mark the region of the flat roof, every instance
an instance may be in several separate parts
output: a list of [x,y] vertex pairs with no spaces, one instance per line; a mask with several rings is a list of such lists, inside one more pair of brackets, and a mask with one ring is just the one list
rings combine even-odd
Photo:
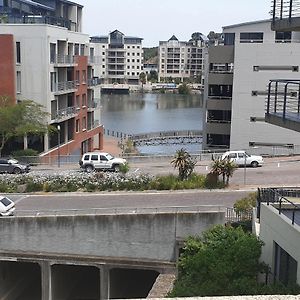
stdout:
[[272,21],[272,19],[263,19],[265,20],[260,20],[247,22],[241,23],[225,26],[221,27],[223,28],[224,31],[224,29],[228,29],[237,27],[251,25],[263,23],[267,23]]

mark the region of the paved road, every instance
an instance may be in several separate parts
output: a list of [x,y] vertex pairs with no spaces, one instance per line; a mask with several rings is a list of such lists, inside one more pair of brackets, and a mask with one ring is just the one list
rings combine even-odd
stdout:
[[16,215],[56,214],[62,214],[63,211],[68,214],[97,213],[101,213],[105,212],[110,213],[140,210],[144,208],[161,211],[166,211],[166,207],[177,207],[180,211],[180,207],[204,206],[202,207],[196,209],[205,210],[210,209],[206,206],[212,206],[231,207],[235,201],[249,194],[249,191],[198,191],[162,192],[141,192],[103,193],[95,194],[81,193],[34,195],[10,195],[10,197],[16,204]]

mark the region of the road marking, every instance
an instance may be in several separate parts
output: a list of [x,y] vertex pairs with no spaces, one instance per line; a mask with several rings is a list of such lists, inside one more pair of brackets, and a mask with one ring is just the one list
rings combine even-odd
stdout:
[[14,201],[15,205],[16,204],[22,200],[28,198],[29,196],[30,195],[25,195]]

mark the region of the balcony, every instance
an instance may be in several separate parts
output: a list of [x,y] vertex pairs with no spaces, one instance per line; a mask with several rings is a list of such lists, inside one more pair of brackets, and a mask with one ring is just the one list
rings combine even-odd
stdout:
[[100,126],[100,121],[98,120],[96,120],[92,122],[88,122],[87,130],[91,130],[96,128]]
[[51,91],[54,92],[55,95],[60,95],[62,94],[75,92],[77,89],[77,85],[79,85],[79,82],[77,81],[67,81],[65,82],[59,82],[55,84],[52,87]]
[[95,110],[100,108],[100,99],[98,99],[94,98],[93,100],[89,101],[88,102],[87,108],[89,112],[91,112]]
[[89,56],[88,59],[88,64],[91,65],[101,65],[102,63],[102,58],[99,56]]
[[51,57],[51,63],[52,63],[56,66],[61,66],[65,67],[66,66],[73,66],[77,64],[73,55],[55,55],[57,56]]
[[268,96],[266,105],[265,122],[295,131],[300,132],[300,80],[271,80],[269,84],[268,92]]
[[87,80],[88,87],[93,87],[97,86],[101,84],[101,79],[97,77],[94,77]]
[[291,0],[287,1],[277,0],[273,0],[272,15],[273,13],[272,20],[272,24],[271,26],[272,30],[277,31],[299,31],[300,29],[300,1],[298,0]]
[[76,111],[76,107],[68,107],[66,108],[57,110],[57,111],[51,114],[51,123],[60,122],[64,121],[71,118],[75,117],[77,113]]

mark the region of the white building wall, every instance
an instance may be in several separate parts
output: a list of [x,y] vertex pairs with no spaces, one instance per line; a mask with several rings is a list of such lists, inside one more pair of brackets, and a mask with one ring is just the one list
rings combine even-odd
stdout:
[[269,265],[272,269],[272,273],[274,274],[275,246],[275,242],[298,262],[297,277],[297,283],[300,284],[300,226],[291,224],[292,222],[290,219],[283,215],[279,215],[279,211],[270,205],[268,206],[262,202],[261,206],[260,217],[260,233],[259,237],[265,244],[262,249],[261,260]]
[[[299,66],[300,58],[300,45],[299,41],[290,43],[275,43],[275,32],[271,31],[270,25],[270,21],[265,21],[226,27],[224,33],[235,32],[235,46],[234,69],[232,106],[231,140],[230,145],[230,149],[245,149],[249,148],[249,142],[295,144],[300,144],[300,134],[283,128],[262,122],[250,122],[250,117],[255,117],[264,118],[265,110],[265,103],[267,96],[252,96],[252,91],[268,91],[268,84],[270,79],[299,79],[300,73],[289,71],[253,71],[253,66]],[[240,43],[240,32],[264,32],[264,38],[263,43]]]

